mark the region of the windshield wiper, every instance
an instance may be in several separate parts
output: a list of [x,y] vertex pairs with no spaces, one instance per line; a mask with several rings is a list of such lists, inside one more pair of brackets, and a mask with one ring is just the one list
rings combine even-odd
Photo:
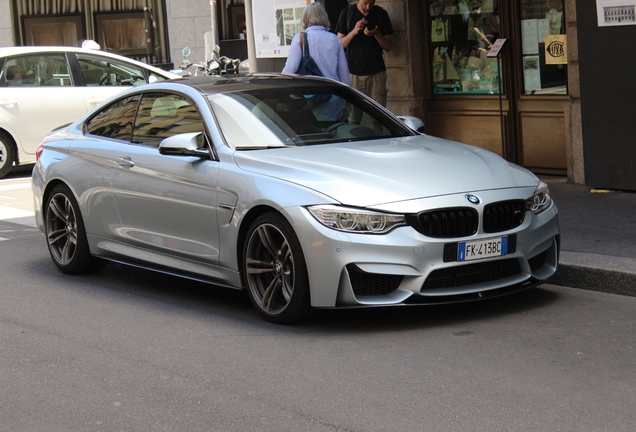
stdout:
[[246,146],[236,147],[236,150],[260,150],[264,149],[285,148],[289,148],[289,146],[281,145],[271,145],[267,146]]

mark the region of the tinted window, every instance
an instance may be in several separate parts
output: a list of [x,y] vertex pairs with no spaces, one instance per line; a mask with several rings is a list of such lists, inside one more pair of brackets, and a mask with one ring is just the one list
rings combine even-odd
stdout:
[[89,121],[87,125],[87,133],[93,135],[98,135],[104,137],[130,141],[132,133],[132,126],[139,99],[138,95],[115,102],[109,105],[99,112],[92,118]]
[[105,59],[88,56],[83,56],[78,54],[78,60],[86,85],[91,86],[128,86],[146,84],[147,82],[142,68],[109,59]]
[[251,86],[244,90],[213,94],[209,98],[225,139],[234,148],[245,149],[324,144],[336,142],[407,136],[413,134],[406,127],[355,91],[347,87],[330,83],[319,83],[307,85],[297,85],[282,81],[280,83],[272,82],[272,87],[264,88]]
[[178,134],[192,132],[202,132],[198,139],[199,147],[205,147],[205,142],[203,134],[204,130],[202,119],[196,108],[189,100],[173,94],[157,93],[148,93],[143,96],[135,123],[132,142],[157,147],[163,139]]
[[2,84],[9,86],[13,85],[26,87],[45,86],[68,86],[73,85],[72,77],[69,72],[69,68],[64,53],[59,54],[37,55],[31,55],[9,58],[5,63],[3,70]]

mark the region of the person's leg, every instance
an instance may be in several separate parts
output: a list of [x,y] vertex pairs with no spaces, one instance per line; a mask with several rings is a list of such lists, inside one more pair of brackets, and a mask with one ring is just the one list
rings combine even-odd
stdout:
[[[386,71],[384,71],[373,75],[369,77],[369,95],[376,101],[384,107],[386,107],[387,93],[386,80],[387,78]],[[377,121],[373,121],[373,129],[381,133],[383,132],[382,127]]]
[[384,71],[370,76],[369,93],[364,94],[368,94],[375,100],[383,106],[386,107],[387,95],[388,91],[386,86],[387,76],[386,71]]
[[[351,82],[351,86],[356,89],[369,96],[369,81],[368,76],[361,76],[350,74]],[[360,124],[362,117],[362,110],[356,107],[352,107],[351,112],[349,118],[349,123],[356,124]]]

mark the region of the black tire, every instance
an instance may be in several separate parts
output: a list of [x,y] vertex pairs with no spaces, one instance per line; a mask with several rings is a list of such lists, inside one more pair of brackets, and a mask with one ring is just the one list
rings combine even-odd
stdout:
[[280,214],[268,213],[257,218],[249,228],[243,248],[243,277],[251,302],[266,320],[274,323],[287,324],[307,318],[311,310],[309,282],[305,260],[299,241],[291,226]]
[[98,271],[106,265],[108,261],[94,257],[90,253],[84,225],[78,204],[74,196],[68,187],[64,185],[58,185],[49,193],[44,209],[44,214],[47,244],[51,256],[55,265],[63,272],[69,274],[81,274]]
[[12,139],[8,135],[3,132],[0,132],[0,178],[5,177],[10,171],[14,163],[16,156],[16,151],[15,146]]

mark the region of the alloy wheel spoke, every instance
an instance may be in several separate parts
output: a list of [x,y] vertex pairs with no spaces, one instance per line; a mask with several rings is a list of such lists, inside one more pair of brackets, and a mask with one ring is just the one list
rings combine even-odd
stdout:
[[271,282],[263,294],[262,305],[264,310],[270,311],[272,306],[272,301],[274,297],[279,290],[282,285],[281,281],[279,277],[275,277]]
[[52,199],[49,204],[49,208],[54,214],[57,218],[66,222],[67,216],[62,208],[60,208],[58,201],[54,199]]
[[75,229],[75,222],[74,213],[70,200],[66,199],[64,205],[65,203],[66,222],[72,224],[74,229]]
[[279,250],[276,246],[274,241],[271,236],[270,231],[266,226],[262,226],[258,228],[258,234],[262,244],[265,248],[271,255],[271,256],[275,258],[279,255]]
[[75,247],[75,243],[74,243],[72,238],[69,236],[61,252],[61,258],[62,264],[66,264],[70,262],[74,255]]
[[281,279],[282,283],[281,284],[281,292],[286,301],[289,302],[292,296],[294,287],[293,286],[293,272],[289,270],[284,273]]
[[249,274],[260,274],[273,273],[275,270],[275,266],[274,262],[270,261],[258,260],[253,258],[249,258],[246,260],[247,272]]
[[58,229],[49,233],[48,236],[48,241],[49,245],[53,245],[55,244],[65,237],[69,236],[68,235],[67,231],[63,228],[62,229]]
[[294,264],[293,255],[288,243],[286,241],[282,248],[283,261],[282,259],[283,267],[281,277],[281,290],[282,294],[288,303],[291,298],[293,292],[294,282]]

